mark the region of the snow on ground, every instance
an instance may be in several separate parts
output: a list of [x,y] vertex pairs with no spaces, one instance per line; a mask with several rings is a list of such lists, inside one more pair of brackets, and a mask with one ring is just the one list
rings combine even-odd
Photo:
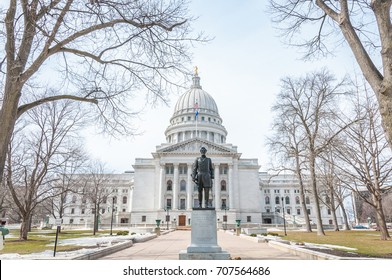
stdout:
[[329,244],[321,244],[305,243],[305,247],[306,246],[310,248],[320,248],[337,249],[342,249],[346,250],[353,251],[357,250],[357,248],[354,248],[342,246]]
[[[116,236],[105,235],[98,237],[87,237],[68,239],[58,241],[57,248],[61,246],[71,245],[80,246],[93,247],[91,248],[85,248],[78,250],[66,252],[56,252],[56,256],[54,258],[54,249],[46,250],[44,252],[21,255],[13,253],[7,254],[0,254],[0,260],[4,260],[41,259],[69,259],[78,256],[82,254],[89,254],[110,246],[128,241],[141,236],[140,234],[134,234],[136,235]],[[53,247],[53,243],[47,246]]]

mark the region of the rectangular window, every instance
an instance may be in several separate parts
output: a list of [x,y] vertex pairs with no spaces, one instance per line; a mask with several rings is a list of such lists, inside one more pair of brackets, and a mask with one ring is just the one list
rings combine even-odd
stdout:
[[289,208],[287,208],[287,214],[291,214],[291,209]]
[[247,222],[251,222],[251,216],[247,216]]
[[73,207],[71,210],[71,214],[74,214],[75,213],[75,209]]
[[141,219],[142,222],[146,222],[146,216],[142,216]]
[[171,208],[172,206],[172,199],[167,199],[166,203],[166,207],[168,208]]
[[174,174],[174,166],[172,165],[167,165],[165,169],[166,170],[166,174]]
[[85,214],[85,209],[82,209],[81,212],[81,214]]
[[227,209],[227,200],[225,199],[220,200],[222,201],[221,205],[222,209]]
[[183,210],[185,209],[185,199],[180,199],[180,209]]
[[328,215],[331,215],[331,211],[332,210],[328,209]]
[[301,215],[301,211],[298,207],[296,210],[297,210],[297,215]]
[[70,219],[69,223],[72,224],[73,224],[74,220],[72,219]]
[[308,209],[307,210],[308,215],[311,215],[311,211],[312,210]]

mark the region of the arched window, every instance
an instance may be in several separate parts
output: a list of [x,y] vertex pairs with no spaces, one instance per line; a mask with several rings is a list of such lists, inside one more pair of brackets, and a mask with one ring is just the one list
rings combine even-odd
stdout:
[[180,191],[186,191],[186,181],[185,180],[181,180],[180,185]]
[[300,200],[299,196],[295,196],[297,197],[295,198],[296,204],[300,204]]
[[289,196],[286,196],[285,199],[285,204],[290,204],[290,200]]
[[310,200],[308,196],[305,198],[305,200],[306,204],[310,204]]
[[280,204],[280,199],[277,195],[275,198],[275,204]]
[[173,181],[169,180],[167,182],[167,191],[172,191],[172,182]]
[[226,191],[226,182],[227,181],[223,180],[221,182],[221,191]]
[[268,205],[270,204],[270,200],[269,196],[266,196],[265,199],[265,204]]
[[124,196],[123,199],[123,204],[126,204],[127,202],[127,196]]

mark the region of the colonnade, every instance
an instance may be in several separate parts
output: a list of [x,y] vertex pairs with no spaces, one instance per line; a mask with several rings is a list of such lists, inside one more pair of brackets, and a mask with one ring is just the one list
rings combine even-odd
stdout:
[[[191,176],[192,172],[192,164],[174,163],[172,164],[174,168],[173,174],[166,174],[166,164],[161,164],[157,173],[159,177],[158,206],[157,204],[158,209],[162,209],[166,207],[166,199],[171,197],[171,210],[180,209],[180,200],[184,198],[186,202],[184,210],[191,210],[193,207],[193,203],[194,199],[197,199],[197,190]],[[212,193],[210,197],[213,201],[213,206],[217,209],[221,209],[222,203],[222,198],[226,198],[226,208],[236,208],[237,202],[235,198],[239,195],[238,185],[238,165],[236,160],[234,163],[224,164],[222,163],[214,164],[214,175]],[[220,174],[220,166],[223,165],[228,166],[228,174]],[[186,191],[180,191],[180,183],[182,180],[186,180]],[[187,170],[186,174],[179,174],[179,166],[186,166]],[[226,180],[226,191],[221,192],[221,181]],[[170,179],[172,182],[172,189],[169,193],[167,190],[167,183]]]

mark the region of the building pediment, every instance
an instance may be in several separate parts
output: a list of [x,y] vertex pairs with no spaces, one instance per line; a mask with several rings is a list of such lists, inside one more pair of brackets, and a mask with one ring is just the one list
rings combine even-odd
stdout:
[[207,150],[207,154],[236,154],[237,152],[236,147],[227,144],[223,145],[218,144],[207,140],[198,138],[194,138],[178,143],[167,146],[162,147],[162,146],[157,149],[156,153],[181,153],[186,154],[191,153],[195,153],[200,154],[200,149],[203,145]]

